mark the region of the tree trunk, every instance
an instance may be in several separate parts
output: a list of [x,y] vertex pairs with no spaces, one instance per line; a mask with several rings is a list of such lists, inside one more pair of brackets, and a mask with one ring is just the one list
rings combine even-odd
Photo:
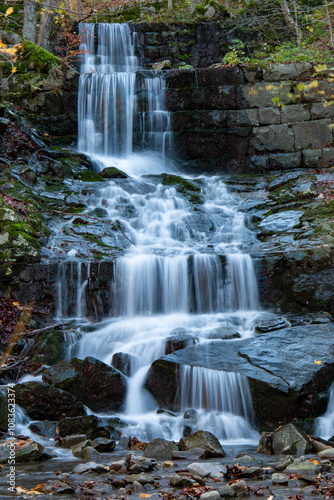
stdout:
[[280,0],[280,5],[284,18],[286,24],[289,28],[289,29],[295,33],[296,32],[295,27],[295,22],[291,14],[289,7],[287,3],[287,0]]
[[56,5],[56,0],[46,0],[43,9],[40,22],[40,29],[38,41],[38,45],[47,50],[51,49],[50,48],[50,37],[53,24],[54,12]]
[[24,0],[24,13],[23,30],[22,34],[23,38],[35,43],[36,37],[36,7],[35,0]]
[[168,0],[168,10],[171,11],[173,10],[173,2],[172,0]]

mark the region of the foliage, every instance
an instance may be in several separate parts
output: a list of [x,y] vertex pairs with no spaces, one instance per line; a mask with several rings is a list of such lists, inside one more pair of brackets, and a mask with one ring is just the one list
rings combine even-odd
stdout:
[[235,65],[243,63],[248,62],[249,62],[249,58],[247,56],[246,58],[245,43],[238,39],[233,39],[230,45],[231,49],[229,52],[228,51],[222,60],[222,64]]

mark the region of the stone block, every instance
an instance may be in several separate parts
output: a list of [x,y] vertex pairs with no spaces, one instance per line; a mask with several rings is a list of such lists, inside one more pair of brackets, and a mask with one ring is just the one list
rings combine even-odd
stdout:
[[311,107],[310,113],[313,120],[327,118],[333,118],[334,116],[334,104],[330,104],[329,106],[327,101],[319,103],[313,103]]
[[259,110],[252,108],[254,109],[237,110],[233,110],[227,111],[227,127],[240,126],[251,126],[249,125],[258,126],[259,124]]
[[296,84],[294,87],[294,98],[299,102],[322,102],[325,100],[330,100],[334,99],[334,86],[332,82],[321,80],[315,80],[311,82],[306,82],[304,88],[300,89],[300,84]]
[[147,32],[145,35],[145,45],[155,45],[161,43],[161,34],[158,32]]
[[249,65],[242,67],[243,71],[245,80],[248,83],[254,83],[257,81],[262,80],[262,68],[256,65]]
[[201,111],[180,111],[173,113],[172,118],[172,127],[174,131],[194,129],[218,129],[226,127],[227,117],[227,111],[221,110],[205,110]]
[[294,148],[294,134],[292,129],[288,127],[285,123],[284,125],[272,125],[253,129],[253,135],[250,141],[250,149],[252,153],[264,151],[292,151]]
[[197,85],[195,77],[196,75],[194,70],[190,69],[183,69],[179,70],[168,71],[164,73],[166,81],[166,86],[171,89],[178,89],[191,86],[195,84]]
[[170,89],[168,88],[166,92],[166,107],[168,111],[179,111],[183,110],[196,109],[196,107],[193,103],[193,93],[191,89]]
[[251,170],[261,171],[259,172],[266,171],[268,168],[268,163],[269,157],[265,155],[255,155],[250,158],[250,159],[252,167],[255,167]]
[[292,96],[290,93],[291,88],[289,83],[280,83],[282,84],[274,83],[269,84],[264,82],[262,83],[256,83],[253,85],[244,85],[237,88],[236,96],[237,108],[242,109],[257,107],[257,108],[272,107],[276,100],[285,105],[291,103]]
[[334,162],[334,148],[324,148],[322,151],[322,155],[323,161],[327,163],[332,162]]
[[281,122],[281,113],[279,108],[275,107],[267,107],[263,108],[259,108],[259,114],[260,124],[263,125],[267,125],[280,124]]
[[196,71],[198,85],[202,87],[209,86],[230,85],[237,84],[241,84],[245,82],[243,74],[241,68],[237,67],[223,66],[225,67],[198,69]]
[[194,109],[235,109],[236,105],[235,87],[228,85],[218,85],[211,87],[206,87],[198,88],[194,89],[194,97],[192,105]]
[[299,151],[294,153],[286,153],[274,154],[269,156],[269,163],[270,169],[276,170],[279,169],[289,169],[300,168],[302,161],[302,155]]
[[306,80],[312,76],[312,63],[303,63],[299,63],[277,64],[271,64],[264,72],[263,76],[265,81],[274,82],[280,81],[295,80]]
[[289,123],[302,121],[306,121],[310,120],[310,113],[309,109],[307,105],[297,104],[295,105],[290,105],[283,107],[285,108],[281,110],[281,122],[284,123]]
[[292,124],[292,128],[295,136],[295,149],[314,149],[319,148],[330,145],[333,141],[332,136],[332,132],[329,126],[331,124],[331,120],[327,119],[329,120],[324,120],[311,122],[299,123]]
[[322,159],[322,155],[323,149],[318,149],[320,150],[305,150],[302,152],[303,164],[306,167],[318,167],[319,163]]

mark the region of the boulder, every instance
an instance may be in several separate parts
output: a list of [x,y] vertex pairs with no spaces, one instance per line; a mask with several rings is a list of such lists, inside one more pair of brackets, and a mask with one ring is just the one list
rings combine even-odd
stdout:
[[112,358],[112,362],[111,363],[114,368],[128,377],[132,375],[132,371],[138,369],[142,364],[141,359],[136,356],[126,353],[120,352],[114,354]]
[[107,179],[111,179],[116,178],[118,179],[123,178],[127,178],[128,176],[127,174],[120,170],[115,167],[106,167],[100,172],[99,173],[100,176]]
[[193,345],[196,343],[196,339],[189,335],[185,334],[183,335],[175,336],[167,338],[165,341],[165,354],[169,354],[189,346],[189,345]]
[[334,448],[330,448],[323,450],[319,452],[318,453],[318,457],[322,459],[323,460],[327,460],[334,461]]
[[303,431],[290,423],[279,428],[273,432],[273,441],[272,445],[274,453],[280,454],[284,454],[303,455],[312,452],[312,441],[308,435]]
[[14,458],[16,462],[29,462],[33,461],[44,460],[52,457],[44,452],[44,447],[38,443],[28,440],[8,439],[0,442],[0,464],[6,464],[10,458]]
[[157,468],[157,464],[156,460],[152,458],[148,458],[133,454],[128,454],[126,457],[126,461],[129,472],[133,472],[134,471],[138,472],[140,471],[145,472],[149,472]]
[[119,435],[113,426],[108,425],[107,421],[93,415],[88,415],[74,418],[63,418],[59,420],[59,433],[61,437],[67,436],[75,434],[81,434],[85,435],[89,439],[95,439],[101,437],[114,440],[114,439],[119,440]]
[[92,443],[88,440],[85,440],[73,446],[72,446],[71,450],[74,457],[81,458],[83,458],[83,452],[85,448],[90,446],[91,444]]
[[86,436],[82,434],[77,434],[75,435],[65,436],[61,441],[61,447],[64,448],[71,448],[86,441]]
[[91,442],[91,446],[97,451],[100,453],[109,453],[113,451],[117,443],[113,440],[108,439],[100,437],[95,439]]
[[126,392],[126,379],[120,372],[100,361],[92,357],[88,357],[83,360],[73,358],[69,361],[62,361],[43,372],[43,381],[76,396],[80,401],[94,411],[119,411],[123,404]]
[[321,470],[320,466],[312,462],[306,461],[302,461],[304,462],[295,462],[287,466],[284,471],[286,474],[291,475],[295,474],[298,475],[313,475],[311,476],[318,475]]
[[16,403],[25,410],[30,417],[37,420],[58,420],[65,417],[74,417],[86,414],[83,404],[74,396],[69,393],[41,382],[28,382],[15,385]]
[[178,448],[174,442],[159,438],[149,441],[146,448],[143,453],[143,457],[153,458],[157,460],[171,459],[172,452],[178,450]]
[[198,431],[195,433],[187,436],[181,439],[179,443],[179,447],[181,451],[191,450],[195,448],[203,448],[205,451],[203,458],[207,458],[224,457],[225,453],[218,440],[213,434],[207,431]]
[[89,463],[80,464],[75,467],[72,471],[72,474],[83,474],[88,472],[92,472],[98,474],[108,473],[109,472],[109,468],[107,466],[93,462],[87,462]]
[[56,421],[43,421],[41,422],[33,422],[29,425],[29,429],[36,434],[50,439],[54,439],[56,438],[58,434],[57,429],[57,425],[58,425]]

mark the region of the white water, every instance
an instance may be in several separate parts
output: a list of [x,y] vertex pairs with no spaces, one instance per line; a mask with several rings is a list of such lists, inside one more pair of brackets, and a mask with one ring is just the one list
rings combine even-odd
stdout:
[[329,392],[329,400],[327,409],[325,413],[320,417],[315,420],[315,434],[320,437],[324,439],[328,439],[334,436],[334,385],[332,385]]
[[[92,356],[110,364],[115,353],[121,352],[133,355],[123,418],[128,423],[127,434],[143,439],[162,437],[179,440],[183,431],[182,413],[188,408],[196,408],[198,417],[194,429],[206,429],[228,442],[254,441],[258,437],[252,426],[252,406],[246,378],[237,373],[219,372],[202,368],[184,367],[181,372],[179,398],[180,413],[175,416],[156,412],[157,404],[143,386],[152,362],[165,354],[167,339],[186,334],[197,343],[207,343],[211,338],[220,339],[222,329],[246,337],[252,334],[254,321],[260,315],[257,285],[252,260],[243,249],[255,239],[246,226],[244,215],[238,209],[238,200],[228,192],[222,178],[202,176],[193,181],[200,189],[201,203],[196,205],[173,186],[164,185],[158,174],[175,171],[176,167],[167,156],[172,144],[170,116],[164,105],[164,80],[160,74],[137,78],[136,71],[139,65],[127,25],[99,25],[97,54],[92,39],[95,29],[93,25],[85,24],[80,29],[84,39],[82,47],[88,50],[82,61],[79,96],[79,149],[94,158],[98,169],[113,165],[128,174],[131,178],[106,182],[85,198],[88,212],[97,208],[105,210],[107,220],[120,221],[122,229],[133,244],[116,230],[101,236],[101,242],[126,249],[114,264],[114,280],[111,286],[113,316],[71,346],[71,355],[81,358]],[[76,248],[67,253],[67,260],[59,267],[57,316],[85,318],[85,296],[89,267],[72,258],[80,249]],[[138,132],[138,123],[145,151],[138,153],[133,150],[134,132]],[[145,91],[146,98],[137,103],[136,90]]]

